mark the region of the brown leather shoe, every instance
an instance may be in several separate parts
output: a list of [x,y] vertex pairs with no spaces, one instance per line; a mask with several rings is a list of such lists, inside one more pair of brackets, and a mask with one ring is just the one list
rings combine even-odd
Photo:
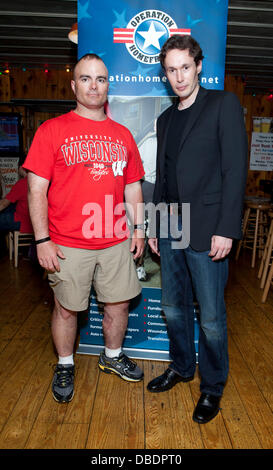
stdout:
[[219,405],[221,398],[220,396],[216,396],[208,394],[202,393],[193,414],[193,420],[196,422],[201,424],[206,423],[213,419],[218,413],[220,409]]
[[148,383],[147,388],[150,392],[163,392],[169,390],[179,382],[187,382],[193,380],[194,376],[187,377],[183,377],[178,374],[174,371],[168,368],[163,374],[154,379]]

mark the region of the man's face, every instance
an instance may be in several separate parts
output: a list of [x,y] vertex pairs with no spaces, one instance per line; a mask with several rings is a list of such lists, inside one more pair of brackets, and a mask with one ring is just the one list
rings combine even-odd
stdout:
[[100,109],[107,100],[107,95],[109,86],[108,77],[108,72],[106,67],[102,61],[97,59],[84,59],[78,63],[74,71],[74,78],[71,82],[71,86],[78,103],[84,107],[90,109]]
[[171,49],[166,55],[164,64],[166,73],[166,75],[175,94],[183,100],[189,98],[196,89],[198,82],[198,75],[202,69],[202,62],[201,60],[197,66],[195,62],[194,58],[189,55],[189,49],[182,50],[176,49]]

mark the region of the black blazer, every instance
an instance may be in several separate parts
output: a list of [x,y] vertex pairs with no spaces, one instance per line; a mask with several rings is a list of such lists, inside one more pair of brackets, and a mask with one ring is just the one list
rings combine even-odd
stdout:
[[[191,110],[185,129],[181,129],[181,138],[176,169],[179,198],[179,203],[190,203],[190,246],[197,251],[205,251],[210,249],[212,235],[218,235],[236,239],[240,239],[242,234],[242,220],[243,204],[247,172],[247,139],[242,108],[236,95],[230,92],[214,90],[207,90],[201,87]],[[177,102],[162,113],[157,122],[157,139],[158,137],[156,179],[153,202],[157,204],[164,200],[165,174],[165,153],[168,129],[171,121],[173,111],[177,105]]]

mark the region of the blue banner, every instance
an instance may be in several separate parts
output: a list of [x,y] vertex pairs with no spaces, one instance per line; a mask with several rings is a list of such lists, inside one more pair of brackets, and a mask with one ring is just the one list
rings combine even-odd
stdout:
[[[145,179],[142,186],[145,204],[151,201],[154,187],[156,170],[156,142],[155,124],[158,117],[172,102],[173,93],[169,85],[159,62],[159,54],[162,46],[169,37],[175,34],[190,34],[200,43],[204,57],[200,83],[204,88],[224,89],[226,36],[228,0],[173,0],[169,3],[165,0],[102,0],[96,3],[92,0],[78,0],[78,58],[88,53],[95,53],[101,57],[109,71],[109,107],[108,112],[114,120],[126,126],[132,133],[139,149],[145,172]],[[142,294],[131,302],[128,326],[122,349],[132,357],[147,359],[169,360],[169,342],[166,322],[161,307],[161,294],[160,261],[152,255],[146,244],[143,260],[135,266],[142,286]],[[97,354],[104,348],[102,325],[103,308],[97,303],[95,293],[92,292],[89,310],[83,319],[80,330],[80,341],[78,353]],[[195,305],[195,344],[197,359],[199,334],[198,319],[198,305]]]
[[[123,344],[123,350],[133,357],[145,359],[164,360],[170,360],[169,355],[169,339],[167,329],[166,320],[161,308],[161,288],[143,287],[141,295],[131,301],[129,313],[128,325]],[[95,292],[92,289],[89,311],[81,318],[80,341],[79,352],[89,354],[99,354],[104,348],[104,338],[102,326],[103,312],[103,304],[98,303]],[[199,313],[197,303],[195,306],[195,329],[194,334],[196,354],[196,362],[198,362],[198,346],[199,334],[198,317]]]
[[200,44],[204,54],[203,69],[200,78],[201,85],[206,88],[219,89],[224,89],[226,36],[228,0],[173,0],[169,3],[164,0],[103,0],[95,3],[91,0],[78,0],[78,57],[91,52],[98,54],[103,60],[108,68],[110,86],[109,95],[134,96],[164,96],[173,94],[159,63],[159,55],[161,47],[168,38],[175,34],[191,34]]

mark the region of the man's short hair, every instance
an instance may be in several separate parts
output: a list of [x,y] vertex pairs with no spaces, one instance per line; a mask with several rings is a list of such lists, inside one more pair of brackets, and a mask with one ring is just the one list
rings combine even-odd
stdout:
[[81,57],[75,65],[73,71],[73,79],[75,79],[75,71],[78,64],[83,60],[91,60],[95,59],[96,60],[100,60],[102,62],[104,61],[101,58],[101,57],[94,53],[87,53]]
[[81,57],[78,61],[79,63],[82,60],[86,60],[84,59],[91,60],[93,59],[100,60],[102,61],[101,57],[94,53],[87,53]]
[[182,35],[173,35],[165,42],[161,50],[159,57],[162,68],[165,69],[164,65],[166,56],[169,51],[175,49],[184,50],[189,49],[189,55],[194,58],[196,65],[198,65],[200,61],[204,58],[201,48],[199,44],[192,36],[186,35],[180,36]]

